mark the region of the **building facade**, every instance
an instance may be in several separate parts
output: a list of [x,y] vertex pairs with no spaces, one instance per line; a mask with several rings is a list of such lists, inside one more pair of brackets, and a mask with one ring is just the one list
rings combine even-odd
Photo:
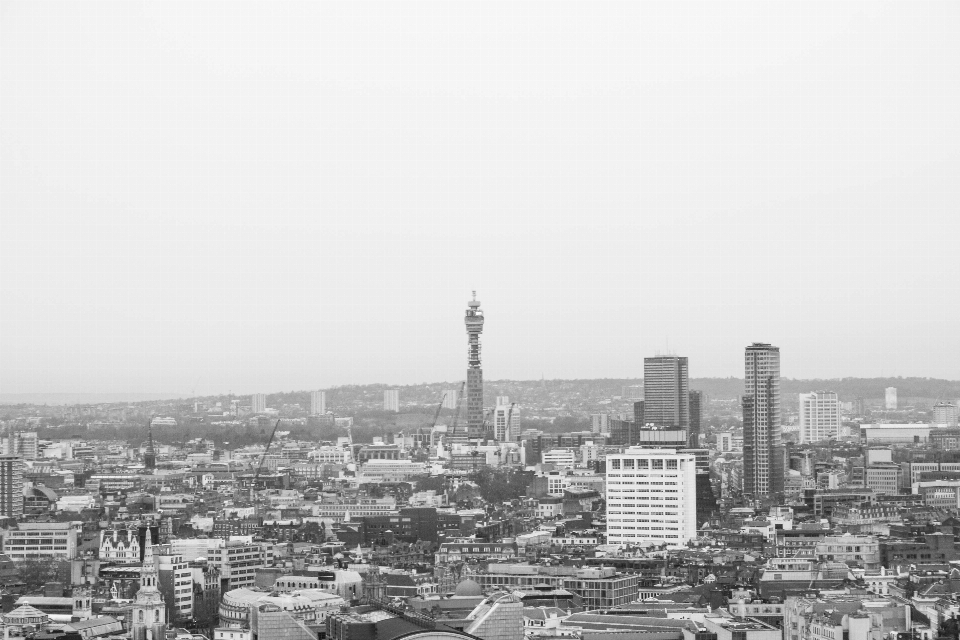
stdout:
[[839,437],[841,422],[840,402],[836,393],[829,391],[816,391],[799,395],[800,444],[806,444]]
[[932,423],[952,426],[956,426],[960,417],[957,406],[951,403],[940,402],[935,405],[932,411]]
[[72,523],[39,523],[23,522],[18,524],[17,528],[6,532],[3,536],[3,553],[15,561],[31,558],[71,559],[75,557],[77,546],[77,531]]
[[893,387],[889,387],[885,389],[885,409],[893,411],[897,410],[898,406],[897,388]]
[[481,349],[480,338],[484,325],[484,316],[474,291],[473,299],[468,302],[468,307],[465,313],[465,326],[468,337],[468,365],[466,387],[467,404],[466,411],[466,432],[462,435],[456,434],[450,439],[462,441],[482,437],[484,428],[483,401],[483,376],[481,364]]
[[495,407],[493,416],[494,430],[494,439],[500,442],[505,442],[514,441],[520,433],[520,412],[515,403],[510,403],[508,398],[497,398],[504,401]]
[[311,391],[311,408],[310,412],[312,416],[324,415],[326,412],[326,395],[325,391],[319,390]]
[[688,428],[690,422],[689,399],[688,362],[687,357],[671,356],[644,357],[644,422],[648,424]]
[[755,500],[783,493],[784,465],[782,445],[780,393],[780,348],[764,343],[754,343],[745,349],[745,393],[742,400],[743,421],[744,495]]
[[395,389],[384,390],[383,410],[386,411],[399,412],[399,390]]
[[253,394],[251,397],[251,412],[255,414],[260,414],[265,413],[266,409],[266,394]]
[[23,459],[15,455],[0,455],[0,516],[19,519],[23,517],[24,509],[23,482]]
[[608,455],[606,462],[607,510],[607,544],[633,544],[651,542],[681,545],[696,536],[696,458],[693,454],[679,453],[673,449],[648,449],[630,446],[625,453]]

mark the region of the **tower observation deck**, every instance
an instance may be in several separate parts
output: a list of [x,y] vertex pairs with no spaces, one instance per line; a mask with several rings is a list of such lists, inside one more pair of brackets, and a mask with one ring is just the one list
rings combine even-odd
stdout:
[[483,421],[483,382],[480,351],[481,353],[480,336],[483,330],[484,317],[474,291],[472,300],[468,302],[468,307],[465,314],[465,323],[468,339],[468,364],[466,390],[467,401],[466,416],[467,429],[464,438],[478,438],[483,437],[484,426]]

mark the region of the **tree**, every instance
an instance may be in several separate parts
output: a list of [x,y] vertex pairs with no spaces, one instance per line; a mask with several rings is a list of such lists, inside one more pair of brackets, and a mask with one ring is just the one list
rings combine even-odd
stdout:
[[46,557],[33,557],[15,562],[19,581],[24,583],[26,592],[29,593],[41,590],[44,584],[51,582],[59,582],[66,585],[70,583],[70,566],[68,562]]

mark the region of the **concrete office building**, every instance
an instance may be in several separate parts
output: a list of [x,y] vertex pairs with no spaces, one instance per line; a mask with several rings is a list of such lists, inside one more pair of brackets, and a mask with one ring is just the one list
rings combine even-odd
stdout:
[[17,528],[6,532],[3,537],[2,552],[15,561],[30,558],[61,559],[70,559],[75,557],[77,546],[77,533],[72,523],[32,523],[25,522],[17,524]]
[[784,457],[782,443],[780,390],[780,348],[764,343],[754,343],[745,349],[745,393],[742,400],[743,422],[744,484],[743,493],[750,498],[759,500],[764,497],[773,497],[784,492]]
[[693,454],[679,453],[674,449],[649,449],[630,446],[623,454],[608,454],[606,461],[607,511],[607,544],[630,544],[649,542],[682,545],[696,535],[696,458]]
[[182,555],[175,553],[171,548],[171,544],[154,546],[153,557],[158,573],[159,587],[164,596],[168,620],[173,621],[192,618],[194,606],[193,571],[185,561]]
[[20,519],[23,515],[24,509],[23,482],[23,458],[13,455],[0,455],[0,516],[9,517]]
[[610,430],[609,421],[610,416],[606,413],[600,413],[596,414],[591,414],[591,429],[592,433],[603,434],[609,434]]
[[395,389],[389,389],[384,391],[383,410],[386,411],[399,412],[400,403],[399,400],[399,390]]
[[648,424],[688,428],[690,419],[689,402],[688,359],[685,357],[671,356],[644,357],[644,422]]
[[311,409],[310,413],[314,416],[323,415],[326,413],[326,396],[325,391],[319,390],[311,391]]
[[510,442],[515,440],[520,434],[520,412],[515,403],[510,403],[507,396],[502,396],[498,398],[498,405],[495,407],[493,416],[494,430],[494,439],[499,442]]
[[443,390],[442,408],[447,409],[454,410],[457,408],[460,398],[460,391],[455,389]]
[[688,436],[689,446],[693,448],[697,448],[701,446],[700,442],[702,427],[702,413],[703,395],[701,391],[689,391],[689,408],[690,422],[688,430]]
[[890,387],[885,389],[885,406],[886,410],[897,410],[898,406],[897,388],[893,387]]
[[944,402],[938,402],[933,408],[933,416],[932,423],[953,426],[957,425],[960,414],[956,405]]
[[251,412],[255,414],[260,414],[265,413],[266,409],[266,394],[253,394],[251,397]]
[[3,444],[3,454],[20,456],[24,460],[38,460],[38,437],[36,432],[10,432],[8,437]]
[[808,393],[798,394],[799,404],[800,444],[806,444],[839,437],[841,422],[840,402],[836,393],[829,391],[816,391]]

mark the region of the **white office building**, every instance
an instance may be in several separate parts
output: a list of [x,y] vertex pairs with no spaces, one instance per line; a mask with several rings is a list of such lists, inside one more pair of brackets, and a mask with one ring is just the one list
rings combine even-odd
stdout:
[[266,394],[253,394],[251,397],[251,412],[255,414],[260,414],[265,413],[266,409]]
[[520,433],[520,412],[518,407],[514,404],[509,404],[509,397],[501,397],[507,402],[498,404],[494,411],[493,422],[494,420],[494,437],[497,442],[507,442],[514,441]]
[[885,406],[886,410],[897,410],[898,406],[897,391],[897,387],[890,387],[885,389]]
[[311,392],[311,415],[315,416],[324,415],[326,412],[326,396],[325,391],[317,390]]
[[812,443],[832,438],[837,439],[840,435],[841,419],[840,402],[836,393],[828,391],[816,391],[799,395],[800,444]]
[[623,454],[609,454],[606,459],[607,517],[607,543],[624,545],[651,542],[659,544],[682,545],[696,536],[696,458],[694,454],[679,453],[674,449],[652,449],[630,446]]
[[442,408],[446,409],[455,410],[458,404],[460,396],[459,390],[453,389],[443,390],[443,395]]
[[554,449],[542,453],[542,463],[556,465],[559,469],[572,468],[576,465],[576,457],[574,449]]
[[383,410],[388,411],[399,412],[399,390],[395,389],[390,390],[385,390],[384,393]]

